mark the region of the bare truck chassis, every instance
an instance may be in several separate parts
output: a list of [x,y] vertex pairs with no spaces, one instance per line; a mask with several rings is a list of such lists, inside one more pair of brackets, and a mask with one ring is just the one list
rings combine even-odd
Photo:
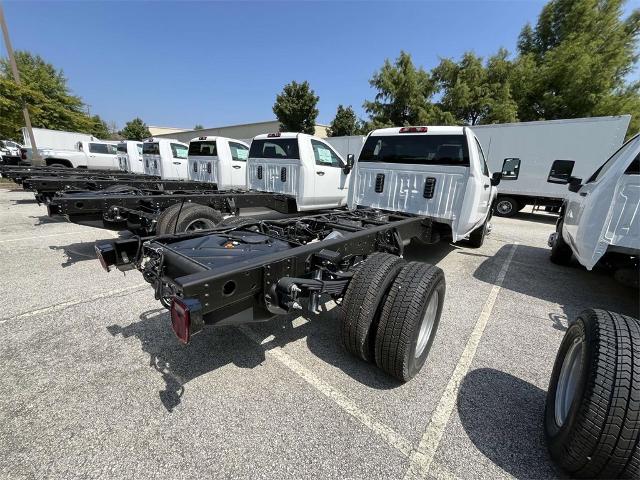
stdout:
[[425,361],[439,321],[445,290],[444,273],[437,267],[419,262],[406,263],[402,258],[404,246],[415,237],[427,243],[440,237],[439,230],[447,230],[427,217],[363,208],[355,210],[337,210],[304,217],[261,221],[236,217],[230,222],[224,221],[210,231],[120,240],[95,246],[97,254],[105,270],[114,265],[121,270],[138,268],[146,281],[154,286],[156,298],[171,310],[172,326],[179,339],[186,343],[207,324],[234,325],[267,320],[272,317],[305,309],[318,314],[321,302],[332,299],[340,304],[342,342],[349,351],[366,360],[373,361],[384,370],[403,381],[413,378]]

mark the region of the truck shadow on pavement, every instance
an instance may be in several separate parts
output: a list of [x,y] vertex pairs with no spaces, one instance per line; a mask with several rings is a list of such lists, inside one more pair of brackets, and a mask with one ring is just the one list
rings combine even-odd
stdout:
[[[504,289],[559,305],[564,315],[550,311],[544,320],[549,320],[553,328],[564,331],[568,322],[573,320],[580,312],[587,308],[601,308],[636,317],[639,316],[639,302],[638,291],[620,284],[607,272],[596,269],[588,271],[576,263],[568,267],[555,265],[549,261],[550,249],[518,244],[516,250],[502,285]],[[507,243],[495,255],[482,262],[474,273],[474,277],[484,282],[493,284],[504,261],[513,245]]]
[[544,224],[555,225],[558,219],[558,215],[552,214],[527,212],[521,211],[513,217],[514,219]]
[[498,466],[516,478],[558,478],[560,473],[554,466],[546,447],[542,422],[546,395],[542,389],[510,374],[489,368],[482,368],[469,372],[464,379],[457,400],[457,407],[462,425],[470,439],[483,454]]

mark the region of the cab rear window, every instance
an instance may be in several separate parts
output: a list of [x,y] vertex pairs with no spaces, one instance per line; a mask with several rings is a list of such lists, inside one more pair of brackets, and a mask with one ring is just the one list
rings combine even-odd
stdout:
[[189,145],[188,156],[216,156],[217,152],[216,141],[192,141]]
[[468,147],[465,135],[409,135],[403,134],[390,136],[370,136],[365,142],[359,158],[359,162],[370,162],[416,164],[452,165],[469,166],[469,156]]
[[251,144],[249,156],[251,158],[264,158],[287,159],[299,159],[299,152],[297,138],[290,138],[288,139],[271,139],[253,140]]
[[117,145],[117,151],[121,153],[127,153],[127,145],[123,143]]
[[159,147],[159,143],[145,142],[147,143],[143,143],[143,154],[149,154],[158,155],[160,154]]

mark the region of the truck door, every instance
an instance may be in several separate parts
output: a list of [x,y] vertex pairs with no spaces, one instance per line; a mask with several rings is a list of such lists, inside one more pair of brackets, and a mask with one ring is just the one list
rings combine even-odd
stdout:
[[186,145],[170,142],[171,164],[171,178],[180,179],[188,179],[188,148]]
[[491,181],[490,174],[482,148],[476,137],[474,135],[474,139],[480,159],[482,187],[480,194],[480,200],[478,203],[478,219],[484,219],[487,217],[492,201],[496,194],[496,188],[491,185]]
[[343,174],[343,169],[345,164],[335,151],[327,144],[318,140],[310,139],[315,161],[314,168],[314,197],[317,208],[338,207],[344,205],[346,201],[348,182],[348,175]]
[[87,164],[89,169],[112,169],[117,170],[119,169],[117,157],[117,150],[115,146],[109,144],[93,142],[89,142],[88,162]]
[[246,166],[249,150],[247,146],[239,143],[229,141],[229,147],[231,154],[231,183],[233,187],[247,188]]

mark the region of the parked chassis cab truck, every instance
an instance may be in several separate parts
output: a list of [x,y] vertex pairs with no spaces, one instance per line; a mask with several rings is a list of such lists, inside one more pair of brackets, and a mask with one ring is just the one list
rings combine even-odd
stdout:
[[[222,220],[223,214],[237,213],[238,208],[259,207],[268,208],[284,213],[294,213],[301,210],[315,210],[336,208],[346,205],[350,168],[328,143],[319,138],[304,134],[292,133],[274,133],[257,136],[253,141],[246,168],[253,174],[249,177],[250,190],[219,190],[211,194],[186,192],[180,197],[177,192],[166,196],[153,195],[146,192],[135,192],[133,197],[124,191],[120,196],[108,191],[91,193],[83,192],[63,192],[53,197],[49,215],[64,215],[74,222],[98,226],[96,215],[102,214],[105,228],[116,228],[118,223],[142,235],[161,234],[182,230],[176,227],[192,228],[210,227]],[[192,141],[190,149],[212,153],[220,147],[220,136],[214,144],[209,140]],[[189,157],[190,164],[201,170],[211,164],[211,155]],[[232,168],[232,163],[228,162],[219,163],[220,167]],[[238,142],[236,149],[236,156],[242,147]],[[184,209],[178,206],[184,202]]]
[[[448,231],[454,239],[486,232],[490,214],[488,209],[481,216],[484,189],[494,196],[500,173],[496,174],[485,189],[484,169],[476,139],[470,130],[458,127],[406,127],[374,131],[368,136],[357,164],[352,166],[351,156],[347,167],[353,169],[348,208],[294,218],[260,221],[238,217],[226,219],[209,231],[122,240],[95,246],[97,255],[105,270],[115,265],[120,270],[138,268],[146,281],[154,286],[156,298],[171,311],[172,328],[181,342],[186,343],[207,324],[232,325],[263,321],[276,316],[304,309],[319,314],[321,304],[331,298],[340,304],[341,342],[352,353],[362,359],[375,362],[380,368],[402,381],[412,379],[424,364],[437,330],[445,295],[444,273],[438,267],[420,262],[406,262],[402,257],[405,245],[416,238],[426,243],[435,243]],[[396,210],[384,209],[375,204],[401,206]]]
[[95,140],[91,141],[77,141],[75,150],[43,149],[39,152],[46,166],[56,166],[62,168],[97,169],[118,170],[118,166],[117,151],[115,142]]
[[247,188],[246,166],[249,150],[249,145],[241,141],[221,136],[203,136],[192,139],[189,143],[188,158],[188,174],[190,180],[216,183],[220,189],[237,188]]
[[548,242],[551,247],[551,261],[558,264],[568,264],[573,256],[590,271],[597,263],[603,264],[613,269],[617,278],[625,283],[629,280],[637,286],[639,274],[640,238],[640,133],[627,142],[590,176],[584,184],[580,178],[557,175],[552,166],[548,182],[568,184],[571,195],[564,201],[556,226],[556,232],[551,234]]

